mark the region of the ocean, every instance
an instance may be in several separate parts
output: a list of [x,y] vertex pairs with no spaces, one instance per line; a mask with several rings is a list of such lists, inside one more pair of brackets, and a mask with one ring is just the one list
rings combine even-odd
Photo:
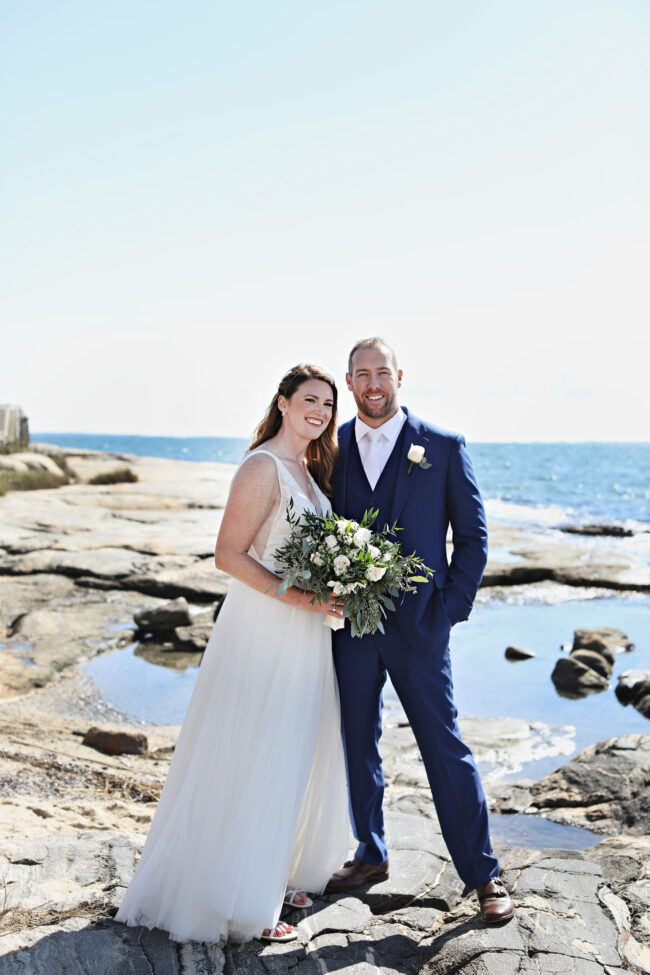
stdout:
[[[567,524],[613,523],[639,530],[650,529],[650,443],[475,443],[468,446],[490,518],[525,527],[555,527]],[[247,439],[223,437],[155,437],[128,435],[57,433],[32,434],[34,442],[46,442],[61,446],[191,461],[238,463],[248,444]]]

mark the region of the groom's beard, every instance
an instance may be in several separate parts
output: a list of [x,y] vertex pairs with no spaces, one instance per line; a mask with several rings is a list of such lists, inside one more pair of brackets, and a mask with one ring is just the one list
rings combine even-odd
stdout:
[[381,419],[387,419],[395,413],[398,407],[396,394],[394,391],[391,395],[385,394],[385,399],[374,404],[366,399],[353,394],[361,418],[367,417],[374,420]]

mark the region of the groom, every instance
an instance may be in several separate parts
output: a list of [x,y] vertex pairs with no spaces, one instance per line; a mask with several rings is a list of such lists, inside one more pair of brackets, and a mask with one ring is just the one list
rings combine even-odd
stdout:
[[[379,508],[378,527],[398,521],[402,551],[416,552],[435,573],[432,582],[405,596],[397,611],[384,621],[385,632],[352,639],[348,626],[334,635],[334,654],[339,686],[353,828],[358,845],[354,858],[332,876],[326,892],[341,892],[388,878],[389,867],[382,808],[384,782],[380,752],[382,688],[388,673],[403,706],[422,755],[445,842],[461,879],[468,888],[477,890],[483,922],[496,923],[512,917],[515,908],[501,880],[489,837],[487,808],[479,776],[470,750],[462,741],[456,719],[449,651],[450,627],[468,618],[487,559],[487,533],[483,506],[463,438],[431,426],[400,407],[397,398],[402,376],[393,350],[378,337],[357,342],[349,357],[346,381],[358,407],[357,417],[342,426],[339,432],[340,455],[335,475],[334,510],[359,521],[367,508]],[[451,562],[447,562],[446,535],[451,524],[453,543]]]

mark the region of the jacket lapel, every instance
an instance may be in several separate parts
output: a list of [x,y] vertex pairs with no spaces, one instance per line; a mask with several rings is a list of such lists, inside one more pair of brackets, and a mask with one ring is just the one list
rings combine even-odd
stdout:
[[354,430],[354,419],[342,426],[339,430],[339,454],[340,474],[339,491],[335,500],[339,507],[338,514],[344,516],[347,509],[347,492],[348,474],[350,459],[350,452],[351,440]]
[[409,461],[407,457],[411,444],[424,446],[426,451],[428,439],[422,424],[418,419],[402,407],[407,415],[407,419],[404,426],[401,450],[402,456],[398,458],[398,468],[393,499],[391,507],[390,524],[399,521],[400,516],[416,478],[417,472],[415,468],[408,474]]

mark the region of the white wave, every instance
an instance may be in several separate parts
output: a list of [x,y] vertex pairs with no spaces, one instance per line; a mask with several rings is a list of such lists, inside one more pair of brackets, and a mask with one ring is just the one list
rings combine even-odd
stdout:
[[516,527],[529,528],[556,528],[562,525],[576,523],[576,513],[573,509],[555,505],[529,505],[505,501],[501,499],[488,499],[484,502],[488,519],[509,524]]
[[593,524],[614,524],[619,525],[638,534],[650,533],[650,524],[632,519],[619,520],[615,516],[608,520],[600,516],[558,505],[537,505],[506,501],[498,498],[487,498],[484,502],[488,519],[521,528],[556,529],[569,525],[573,526]]

